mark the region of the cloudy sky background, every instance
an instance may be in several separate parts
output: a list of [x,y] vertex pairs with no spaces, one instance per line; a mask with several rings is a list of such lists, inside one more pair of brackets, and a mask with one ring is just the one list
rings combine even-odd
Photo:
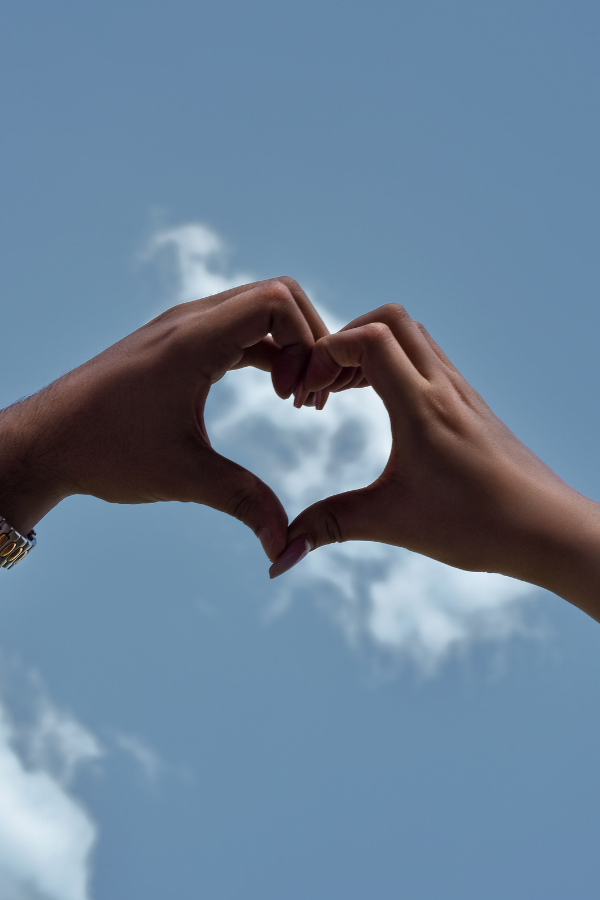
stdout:
[[[557,598],[500,577],[462,573],[399,550],[361,543],[323,549],[273,585],[257,540],[242,525],[212,511],[176,504],[153,508],[118,508],[74,497],[41,523],[35,558],[2,579],[0,610],[0,893],[2,900],[119,900],[132,897],[288,898],[597,897],[599,779],[597,775],[599,644],[598,626]],[[286,273],[299,278],[333,325],[388,300],[398,300],[420,319],[501,417],[572,485],[600,500],[598,406],[600,310],[598,302],[599,11],[594,3],[270,3],[108,3],[101,8],[23,4],[4,11],[0,30],[3,126],[1,181],[3,317],[1,403],[9,404],[99,351],[168,305],[253,278]],[[256,470],[277,489],[291,515],[319,495],[370,481],[382,468],[389,438],[383,408],[369,390],[332,398],[325,411],[296,410],[274,397],[262,372],[229,375],[209,399],[209,426],[215,445]]]
[[[325,548],[313,554],[277,586],[277,594],[271,613],[283,612],[300,590],[322,597],[330,594],[330,611],[352,645],[363,639],[415,661],[424,673],[431,674],[449,653],[476,639],[503,640],[525,629],[519,602],[533,592],[530,586],[496,574],[463,572],[406,551],[369,542],[354,542]],[[270,377],[259,371],[239,371],[231,374],[214,392],[206,423],[215,446],[256,472],[274,487],[292,518],[312,502],[328,495],[364,486],[375,480],[385,467],[391,447],[389,420],[382,402],[371,389],[341,393],[321,411],[294,408],[290,400],[285,406],[273,392]],[[184,302],[254,280],[247,272],[226,274],[227,244],[212,230],[201,223],[191,223],[156,233],[149,243],[149,254],[170,250],[177,287],[174,300]],[[345,323],[312,297],[331,332],[339,330]]]

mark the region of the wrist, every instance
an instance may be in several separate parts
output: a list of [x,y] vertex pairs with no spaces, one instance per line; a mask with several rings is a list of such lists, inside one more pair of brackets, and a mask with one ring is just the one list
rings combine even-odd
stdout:
[[57,459],[59,454],[54,430],[47,414],[48,410],[41,394],[37,394],[0,412],[0,515],[24,536],[68,493],[62,486]]
[[545,507],[541,525],[531,543],[532,551],[524,568],[523,578],[558,595],[577,606],[600,622],[600,505],[570,488],[561,492]]

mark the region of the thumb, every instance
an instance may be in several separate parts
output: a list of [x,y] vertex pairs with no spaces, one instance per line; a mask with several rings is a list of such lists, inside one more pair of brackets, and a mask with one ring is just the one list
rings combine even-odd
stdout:
[[289,570],[311,551],[328,544],[353,540],[377,540],[382,538],[373,535],[382,529],[376,527],[378,518],[381,518],[379,491],[374,485],[365,488],[331,496],[308,507],[292,522],[288,530],[286,548],[270,568],[270,577],[274,578]]
[[279,499],[272,489],[251,472],[234,462],[210,449],[204,456],[202,463],[202,481],[199,492],[192,499],[228,514],[240,520],[252,530],[260,540],[264,550],[271,561],[275,560],[285,548],[287,536],[288,517]]

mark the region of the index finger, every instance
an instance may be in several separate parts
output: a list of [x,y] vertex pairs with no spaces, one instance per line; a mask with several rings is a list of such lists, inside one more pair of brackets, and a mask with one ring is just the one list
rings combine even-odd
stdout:
[[[218,304],[207,313],[213,321],[211,341],[211,355],[215,372],[222,373],[242,362],[248,349],[260,345],[266,350],[265,339],[270,335],[276,351],[269,365],[275,390],[280,397],[287,398],[295,389],[307,366],[315,340],[311,327],[292,293],[281,281],[270,280]],[[267,341],[271,354],[272,350],[271,342]]]
[[274,279],[286,285],[290,291],[311,329],[315,341],[329,334],[329,330],[323,321],[312,303],[305,292],[298,283],[292,278],[288,276],[282,276]]
[[314,348],[303,382],[304,391],[317,391],[325,389],[334,383],[342,369],[350,367],[360,370],[390,410],[401,395],[406,400],[426,382],[414,365],[388,325],[380,322],[370,322],[352,329],[344,330],[321,339]]
[[234,287],[225,291],[194,301],[190,301],[190,305],[195,305],[205,309],[210,309],[243,293],[262,288],[274,283],[281,283],[288,289],[309,326],[315,341],[329,333],[328,329],[305,292],[296,280],[287,275],[268,279]]

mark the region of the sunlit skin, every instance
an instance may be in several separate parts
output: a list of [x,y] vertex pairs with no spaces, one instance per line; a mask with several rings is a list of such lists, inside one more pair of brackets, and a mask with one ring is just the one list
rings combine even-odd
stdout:
[[[285,277],[243,286],[171,309],[40,392],[0,412],[0,514],[24,535],[63,498],[80,493],[119,503],[143,503],[168,500],[197,502],[236,516],[255,532],[272,562],[271,577],[282,574],[311,550],[336,541],[371,540],[404,547],[463,569],[501,573],[547,588],[600,620],[600,505],[574,491],[521,443],[468,384],[422,326],[397,304],[389,304],[357,319],[332,336],[296,281]],[[274,390],[283,399],[295,394],[295,405],[323,406],[329,393],[370,384],[383,400],[390,417],[393,442],[391,456],[381,476],[369,487],[323,499],[300,514],[289,528],[286,513],[273,491],[252,473],[212,450],[203,420],[209,388],[229,370],[253,365],[271,373]]]
[[390,458],[381,476],[371,486],[324,499],[302,512],[290,526],[287,550],[271,574],[279,574],[309,547],[316,548],[336,541],[369,540],[400,546],[463,569],[501,573],[547,588],[600,620],[600,505],[576,492],[534,455],[493,413],[478,393],[468,384],[423,327],[399,305],[389,304],[356,319],[336,334],[325,336],[316,343],[296,402],[301,405],[309,391],[336,390],[347,372],[354,372],[354,384],[371,384],[383,401],[390,416],[393,444]]
[[329,332],[298,283],[285,277],[239,287],[205,299],[176,306],[33,396],[6,409],[0,415],[0,514],[24,535],[52,508],[70,494],[88,494],[116,503],[143,503],[164,500],[193,501],[235,515],[258,535],[268,556],[273,559],[285,548],[288,519],[282,505],[272,490],[253,474],[212,450],[204,423],[204,407],[210,388],[229,370],[251,365],[271,372],[274,389],[284,399],[293,393],[308,363],[315,341]]

